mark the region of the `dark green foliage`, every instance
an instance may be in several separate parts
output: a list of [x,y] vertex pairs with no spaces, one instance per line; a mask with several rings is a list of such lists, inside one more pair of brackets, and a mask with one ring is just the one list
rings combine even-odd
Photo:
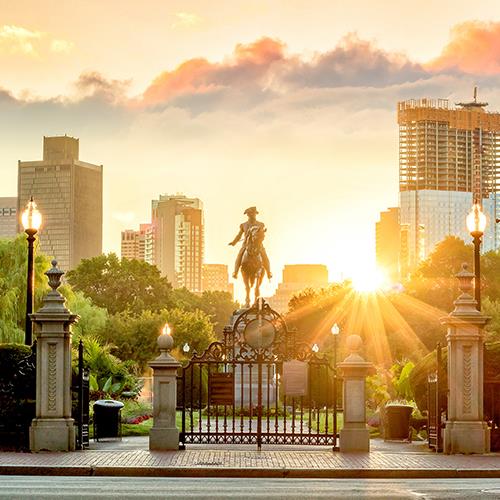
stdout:
[[182,348],[185,343],[189,344],[191,352],[196,351],[200,354],[215,338],[213,327],[208,316],[198,309],[193,312],[177,309],[159,311],[158,312],[144,311],[137,317],[125,312],[111,316],[99,334],[102,341],[113,346],[113,353],[122,360],[132,360],[138,364],[140,371],[146,370],[148,362],[159,354],[157,340],[163,326],[168,322],[173,331],[174,347],[182,352]]
[[[428,375],[435,372],[437,368],[437,360],[436,351],[433,350],[418,362],[410,373],[410,384],[413,397],[418,407],[421,412],[427,410],[427,385]],[[447,364],[447,348],[442,346],[442,366],[440,383],[443,390],[443,394],[446,394],[447,380],[447,372],[446,368]]]
[[26,448],[28,444],[28,430],[35,413],[36,375],[35,356],[29,347],[21,344],[0,344],[0,447],[15,447]]
[[134,314],[139,314],[145,310],[158,311],[171,305],[171,286],[167,279],[160,276],[160,272],[156,267],[142,261],[125,259],[119,259],[114,253],[82,260],[78,267],[67,274],[67,279],[74,290],[83,292],[96,306],[104,308],[111,314],[127,311]]
[[[27,244],[25,235],[20,235],[14,239],[0,239],[0,342],[22,342],[24,338],[24,332],[26,305],[27,261]],[[47,291],[47,281],[44,273],[49,267],[49,259],[38,251],[35,251],[35,310],[39,307],[42,298]]]
[[206,291],[199,295],[194,294],[185,289],[175,289],[172,293],[172,300],[177,308],[192,312],[199,310],[204,312],[210,319],[214,326],[214,330],[218,338],[222,339],[223,329],[227,324],[233,312],[239,308],[239,304],[232,300],[231,293],[220,291]]
[[[88,369],[90,373],[90,396],[93,400],[111,397],[115,398],[119,396],[124,392],[135,394],[141,389],[137,376],[138,367],[136,363],[127,361],[127,362],[122,361],[111,353],[112,346],[108,344],[103,344],[100,339],[91,336],[87,336],[83,339],[84,351],[84,367]],[[76,352],[76,348],[73,351],[73,369],[76,370],[77,357]]]

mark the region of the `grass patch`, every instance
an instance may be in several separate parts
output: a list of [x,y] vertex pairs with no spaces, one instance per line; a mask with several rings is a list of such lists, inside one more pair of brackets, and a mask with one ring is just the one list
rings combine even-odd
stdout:
[[[326,431],[326,412],[320,410],[319,421],[319,429],[318,424],[317,413],[312,419],[311,424],[311,428],[316,431],[323,433]],[[343,413],[337,411],[337,433],[343,426]],[[330,410],[328,413],[328,432],[333,432],[333,415]]]
[[131,436],[145,436],[149,435],[149,432],[153,425],[153,419],[151,418],[149,419],[137,424],[122,424],[122,437]]

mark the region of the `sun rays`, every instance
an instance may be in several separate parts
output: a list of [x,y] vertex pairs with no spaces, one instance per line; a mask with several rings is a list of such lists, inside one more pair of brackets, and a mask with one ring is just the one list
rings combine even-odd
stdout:
[[411,353],[413,358],[417,359],[427,353],[428,349],[411,326],[408,316],[411,311],[412,318],[417,318],[439,327],[441,318],[447,313],[402,292],[384,291],[378,286],[369,292],[371,285],[384,282],[370,278],[359,287],[348,283],[329,293],[320,294],[312,301],[290,313],[289,320],[293,322],[324,309],[324,316],[314,325],[314,331],[305,332],[310,342],[319,344],[322,349],[328,350],[331,336],[330,331],[332,325],[338,323],[341,327],[342,339],[351,334],[360,334],[364,340],[366,356],[375,364],[388,367],[392,365],[402,350]]

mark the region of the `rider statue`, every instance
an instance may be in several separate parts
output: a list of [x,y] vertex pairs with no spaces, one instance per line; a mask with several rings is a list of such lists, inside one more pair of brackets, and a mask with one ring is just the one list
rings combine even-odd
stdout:
[[[234,240],[229,243],[229,245],[234,246],[240,241],[243,235],[243,243],[236,260],[233,278],[237,278],[244,257],[249,245],[249,240],[252,233],[257,230],[263,233],[266,231],[265,224],[257,220],[256,216],[259,213],[255,207],[250,207],[243,212],[248,218],[248,220],[240,225],[240,229]],[[269,279],[272,278],[269,259],[263,245],[260,245],[260,256],[262,260],[262,265],[264,268]]]

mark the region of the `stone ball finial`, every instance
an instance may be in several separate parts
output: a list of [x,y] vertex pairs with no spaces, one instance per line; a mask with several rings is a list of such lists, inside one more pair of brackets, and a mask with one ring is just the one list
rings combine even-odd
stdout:
[[168,353],[173,347],[174,342],[171,334],[171,330],[168,324],[162,329],[162,333],[159,336],[157,342],[159,348],[161,353]]
[[49,285],[54,293],[58,289],[61,284],[61,279],[65,272],[61,270],[57,267],[57,260],[53,259],[51,263],[53,267],[45,273],[48,278]]
[[357,353],[361,350],[363,343],[362,339],[359,335],[353,334],[347,337],[346,341],[346,345],[348,349],[351,354]]

